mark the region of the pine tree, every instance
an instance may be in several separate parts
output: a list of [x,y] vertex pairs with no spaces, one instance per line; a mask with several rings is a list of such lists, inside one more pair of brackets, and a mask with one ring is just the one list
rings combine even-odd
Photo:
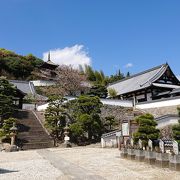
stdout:
[[91,87],[91,88],[87,94],[93,96],[98,96],[100,98],[106,98],[108,93],[107,88],[105,86],[101,85],[95,85]]
[[63,105],[63,103],[65,100],[66,99],[59,96],[52,96],[50,97],[49,98],[49,105],[45,112],[45,125],[50,132],[50,133],[54,140],[54,146],[56,146],[57,141],[60,139],[62,139],[63,133],[63,128],[65,127],[66,123],[66,115],[65,117],[66,110]]
[[126,77],[130,77],[130,72],[128,71],[126,75]]
[[87,134],[87,137],[91,142],[93,135],[95,139],[96,139],[100,138],[102,130],[102,125],[101,120],[99,115],[101,111],[102,104],[97,96],[93,97],[87,96],[81,96],[71,104],[72,110],[73,108],[72,116],[73,116],[75,120],[73,124],[70,125],[70,129],[71,131],[73,136],[77,136],[74,138],[78,139],[80,137],[84,137],[84,134]]
[[[179,119],[179,123],[175,125],[173,125],[172,129],[173,135],[174,141],[175,139],[178,143],[179,145],[180,143],[180,121]],[[179,106],[178,111],[179,117],[180,115],[180,108]]]
[[134,141],[137,143],[139,139],[141,139],[144,147],[146,147],[149,139],[151,140],[155,140],[158,139],[159,135],[159,129],[156,129],[157,123],[154,119],[153,115],[149,114],[145,114],[143,115],[142,115],[136,118],[136,122],[137,122],[139,126],[137,131],[133,134]]
[[115,125],[116,126],[118,124],[114,116],[108,116],[106,117],[105,118],[105,122],[104,126],[108,126],[108,130],[112,130],[112,127],[113,129]]
[[[13,103],[13,96],[15,95],[16,91],[16,89],[12,86],[14,85],[10,84],[8,80],[3,77],[0,77],[0,115],[2,119],[9,118],[13,113],[15,109],[15,107]],[[2,121],[1,123],[3,123]]]

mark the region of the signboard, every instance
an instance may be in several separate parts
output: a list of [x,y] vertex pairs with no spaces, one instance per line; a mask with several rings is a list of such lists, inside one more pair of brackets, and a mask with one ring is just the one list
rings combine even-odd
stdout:
[[179,147],[177,142],[175,141],[173,141],[173,151],[177,156],[179,153]]
[[164,143],[161,139],[159,142],[159,147],[162,153],[164,153],[165,152]]
[[117,132],[116,131],[116,136],[119,137],[121,136],[121,131]]
[[138,145],[139,143],[139,148],[142,149],[143,148],[142,144],[142,140],[140,139],[139,138]]
[[66,136],[64,138],[65,141],[69,141],[70,139],[70,137]]
[[149,139],[148,142],[148,146],[152,152],[153,149],[153,145],[152,140]]
[[125,136],[129,136],[129,124],[127,123],[122,123],[122,135]]

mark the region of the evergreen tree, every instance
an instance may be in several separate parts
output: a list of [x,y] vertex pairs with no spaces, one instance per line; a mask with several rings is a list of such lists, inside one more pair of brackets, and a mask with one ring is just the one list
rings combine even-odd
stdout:
[[73,136],[77,139],[84,136],[86,134],[88,135],[86,136],[91,142],[93,135],[95,139],[99,139],[101,135],[102,131],[102,125],[101,120],[99,115],[101,111],[100,108],[102,107],[102,103],[101,103],[99,98],[95,96],[96,97],[84,96],[80,96],[76,101],[75,99],[71,105],[71,106],[73,110],[72,115],[73,116],[75,120],[73,124],[70,125],[70,129],[72,133]]
[[13,127],[13,123],[17,123],[17,119],[13,118],[8,118],[10,119],[5,119],[3,122],[3,124],[1,128],[0,129],[0,136],[2,139],[7,138],[9,139],[10,137],[10,133],[11,133],[10,129]]
[[126,77],[130,77],[130,72],[128,71],[126,75]]
[[65,99],[59,96],[53,96],[49,97],[49,105],[45,112],[45,125],[50,132],[50,133],[54,140],[54,145],[56,146],[57,141],[63,137],[63,128],[65,127],[66,123],[66,115],[65,117],[66,110],[63,104],[65,100]]
[[[15,95],[16,91],[16,89],[14,88],[12,84],[10,84],[8,80],[3,77],[0,77],[0,117],[1,115],[2,119],[7,118],[9,118],[13,113],[15,109],[15,107],[13,103],[13,96]],[[3,123],[2,121],[1,124]]]
[[157,123],[154,119],[154,117],[150,114],[146,114],[142,115],[136,118],[136,122],[137,122],[139,126],[137,131],[133,134],[134,141],[136,142],[140,139],[141,139],[144,147],[146,147],[149,139],[154,140],[158,139],[159,135],[159,129],[156,129]]
[[105,86],[101,85],[95,85],[93,86],[92,86],[87,94],[90,95],[94,96],[98,96],[100,98],[106,98],[108,93],[107,90],[107,88]]
[[[178,143],[179,145],[180,143],[180,121],[179,119],[179,123],[175,125],[173,125],[172,130],[174,141],[175,139]],[[180,117],[180,108],[178,108],[178,113]]]
[[114,98],[117,96],[117,91],[115,89],[111,88],[110,89],[109,87],[108,92],[109,97]]
[[91,66],[85,66],[85,74],[87,75],[87,79],[90,81],[96,81],[96,78],[95,73]]
[[115,82],[120,80],[124,78],[124,74],[122,72],[121,74],[120,68],[117,73],[114,75],[112,75],[106,79],[106,82],[107,84]]
[[31,74],[35,68],[37,66],[41,64],[42,64],[43,61],[40,59],[30,54],[26,56],[19,55],[11,51],[1,48],[0,49],[0,76],[5,76],[11,79],[29,79],[31,78]]
[[105,122],[104,126],[107,126],[108,128],[108,130],[112,130],[114,126],[116,126],[118,124],[114,116],[109,116],[105,117]]

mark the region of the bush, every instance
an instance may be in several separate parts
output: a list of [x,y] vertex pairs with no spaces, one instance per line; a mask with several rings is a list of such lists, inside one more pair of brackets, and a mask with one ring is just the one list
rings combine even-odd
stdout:
[[5,119],[3,123],[2,128],[0,130],[0,136],[2,139],[6,138],[10,138],[10,132],[11,134],[10,128],[14,127],[13,126],[13,123],[17,123],[17,119],[13,118],[8,118],[10,119]]
[[[172,129],[173,135],[173,139],[177,141],[179,145],[180,143],[180,121],[179,119],[179,123],[175,125],[173,125]],[[176,108],[178,109],[178,113],[180,117],[180,108]]]
[[159,131],[160,133],[159,129],[156,129],[156,125],[157,125],[156,121],[155,121],[153,116],[150,114],[146,114],[142,115],[136,118],[136,121],[139,125],[139,127],[137,131],[133,134],[133,138],[136,144],[140,138],[141,139],[144,147],[145,146],[146,146],[148,142],[149,139],[154,140],[155,140],[159,138]]

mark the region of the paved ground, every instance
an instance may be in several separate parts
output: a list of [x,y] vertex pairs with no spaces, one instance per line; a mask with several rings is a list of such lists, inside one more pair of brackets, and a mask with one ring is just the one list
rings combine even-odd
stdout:
[[0,152],[0,180],[66,180],[129,180],[134,179],[142,180],[146,179],[151,180],[180,180],[180,172],[172,171],[168,169],[162,169],[152,166],[148,165],[145,163],[139,163],[124,159],[120,159],[119,155],[119,151],[116,149],[109,149],[93,148],[79,147],[81,148],[61,149],[63,148],[50,149],[46,149],[30,151],[25,151],[10,153]]

